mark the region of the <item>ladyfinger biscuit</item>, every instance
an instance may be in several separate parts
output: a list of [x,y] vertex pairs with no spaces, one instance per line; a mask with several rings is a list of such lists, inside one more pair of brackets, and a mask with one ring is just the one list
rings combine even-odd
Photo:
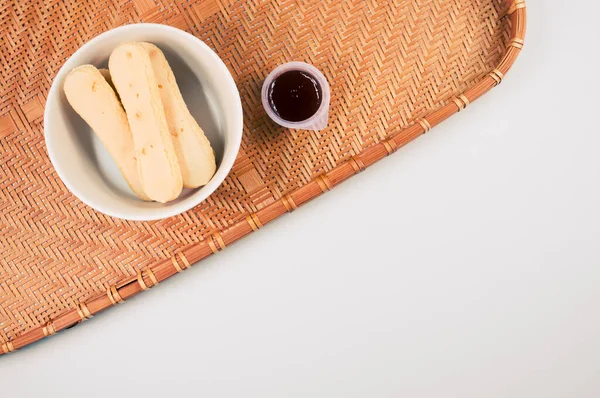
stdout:
[[181,193],[183,184],[181,172],[175,150],[169,132],[164,109],[149,55],[145,48],[137,43],[126,43],[119,46],[114,50],[109,59],[109,70],[114,84],[119,94],[127,115],[133,136],[134,147],[138,163],[138,170],[143,188],[147,195],[153,200],[164,203],[177,198]]
[[178,87],[174,74],[161,50],[152,43],[140,43],[146,48],[149,54],[164,108],[169,131],[172,137],[182,174],[184,187],[195,188],[206,185],[216,172],[216,164],[214,152],[209,141],[203,131],[189,111]]
[[110,73],[108,69],[102,68],[103,69],[98,69],[98,70],[100,73],[105,79],[110,86],[115,92],[118,98],[118,93],[117,93],[111,78]]
[[114,89],[114,85],[113,85],[109,70],[107,69],[101,68],[103,69],[98,69],[98,70],[100,73],[105,79],[110,86]]
[[150,200],[144,191],[138,174],[137,163],[135,156],[132,135],[125,112],[114,91],[99,71],[93,65],[84,65],[74,69],[67,75],[64,85],[64,91],[68,101],[75,111],[83,118],[96,134],[110,153],[132,191],[142,200]]
[[114,90],[116,96],[120,103],[120,98],[118,93],[112,81],[109,70],[107,69],[98,69],[99,71],[113,90]]

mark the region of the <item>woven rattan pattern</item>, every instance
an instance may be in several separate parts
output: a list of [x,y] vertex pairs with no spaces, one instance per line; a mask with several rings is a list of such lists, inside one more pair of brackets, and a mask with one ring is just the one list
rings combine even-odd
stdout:
[[[153,267],[184,248],[197,246],[201,248],[174,262],[176,271],[187,268],[184,264],[209,255],[288,210],[317,195],[297,190],[316,180],[319,195],[345,178],[318,177],[345,163],[357,171],[379,155],[360,157],[364,150],[415,123],[420,130],[411,139],[441,121],[422,119],[446,104],[469,105],[460,95],[487,76],[500,81],[504,73],[494,71],[511,45],[511,18],[507,17],[508,3],[500,0],[208,0],[177,2],[145,0],[125,1],[27,1],[3,0],[0,4],[0,286],[0,339],[4,352],[12,351],[15,337],[32,334],[17,344],[22,346],[61,329],[129,296],[126,283],[134,280],[138,292],[171,275]],[[242,96],[245,121],[242,148],[231,175],[214,195],[193,211],[159,222],[139,223],[117,220],[95,212],[70,194],[55,173],[46,153],[43,136],[43,110],[46,96],[53,78],[67,58],[85,42],[108,29],[134,22],[153,22],[171,25],[190,32],[215,49],[232,72]],[[333,86],[329,128],[321,132],[286,131],[269,121],[261,107],[260,90],[263,79],[275,66],[290,60],[306,61],[320,68]],[[383,146],[389,154],[397,149],[397,141],[389,140]],[[72,320],[50,323],[66,310]],[[255,214],[277,203],[283,203],[271,213]],[[220,235],[243,221],[244,228]],[[102,295],[98,305],[86,300]]]

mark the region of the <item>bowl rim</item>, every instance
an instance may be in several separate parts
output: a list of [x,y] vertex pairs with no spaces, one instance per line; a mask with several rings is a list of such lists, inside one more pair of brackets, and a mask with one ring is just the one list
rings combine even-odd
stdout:
[[[108,216],[131,221],[153,221],[166,219],[183,213],[197,206],[204,201],[220,187],[232,169],[240,149],[243,135],[243,110],[239,90],[231,73],[221,58],[204,41],[185,31],[171,26],[152,23],[135,23],[117,27],[106,31],[92,38],[75,51],[64,63],[55,76],[48,92],[44,114],[44,138],[48,155],[55,171],[68,190],[82,202],[97,211]],[[231,106],[236,108],[231,110],[239,116],[231,129],[237,134],[228,137],[228,141],[220,164],[210,182],[203,187],[197,188],[198,192],[193,193],[190,197],[178,203],[173,203],[167,207],[146,209],[135,214],[125,212],[106,210],[102,204],[82,192],[63,172],[54,150],[55,144],[50,136],[49,120],[53,117],[47,104],[57,100],[61,89],[59,82],[63,80],[63,76],[76,66],[71,66],[71,60],[79,53],[120,32],[140,29],[157,29],[162,30],[191,39],[197,43],[207,55],[213,58],[216,66],[226,72],[224,82],[231,89],[237,99]],[[226,153],[232,153],[228,158]]]

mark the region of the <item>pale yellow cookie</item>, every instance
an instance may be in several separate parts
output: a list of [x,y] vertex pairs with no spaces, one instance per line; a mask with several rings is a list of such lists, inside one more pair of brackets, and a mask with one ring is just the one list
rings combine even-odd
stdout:
[[110,75],[110,71],[107,69],[103,69],[99,69],[98,70],[103,77],[104,77],[107,82],[115,92],[116,93],[118,99],[118,94],[115,88]]
[[164,203],[176,199],[181,193],[183,185],[182,176],[177,157],[169,131],[158,85],[147,50],[140,43],[125,43],[117,47],[110,56],[109,67],[111,78],[119,94],[127,115],[133,136],[135,152],[138,160],[138,170],[144,191],[153,200]]
[[137,163],[135,157],[133,140],[126,115],[113,89],[107,82],[101,73],[93,65],[84,65],[74,69],[67,75],[64,85],[64,91],[68,101],[73,108],[88,124],[96,134],[110,153],[132,191],[140,198],[144,200],[150,200],[144,191],[138,174]]
[[146,48],[149,54],[165,111],[169,131],[172,137],[181,170],[184,186],[188,188],[195,188],[206,185],[216,172],[216,164],[214,152],[209,141],[195,119],[190,113],[177,84],[174,74],[161,50],[152,43],[140,43]]
[[102,69],[98,69],[98,70],[100,73],[105,79],[110,86],[114,88],[114,84],[113,86],[111,75],[110,77],[110,72],[108,69],[100,68]]

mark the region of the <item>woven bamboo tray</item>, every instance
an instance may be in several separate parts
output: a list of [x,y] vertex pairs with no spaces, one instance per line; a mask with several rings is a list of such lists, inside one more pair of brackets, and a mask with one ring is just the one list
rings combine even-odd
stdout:
[[[8,353],[78,323],[182,271],[325,192],[392,153],[465,107],[500,83],[523,47],[526,16],[524,0],[191,0],[182,3],[158,0],[110,1],[27,1],[4,0],[0,4],[0,157],[0,354]],[[245,121],[243,143],[237,162],[223,186],[200,206],[182,215],[158,222],[139,223],[122,221],[97,213],[70,194],[55,173],[45,150],[42,121],[45,99],[53,78],[67,58],[86,41],[108,29],[134,22],[164,23],[191,32],[217,51],[232,72],[242,96]],[[260,87],[265,76],[276,66],[291,60],[305,61],[320,67],[333,87],[329,128],[321,132],[285,131],[268,120],[261,107]]]

